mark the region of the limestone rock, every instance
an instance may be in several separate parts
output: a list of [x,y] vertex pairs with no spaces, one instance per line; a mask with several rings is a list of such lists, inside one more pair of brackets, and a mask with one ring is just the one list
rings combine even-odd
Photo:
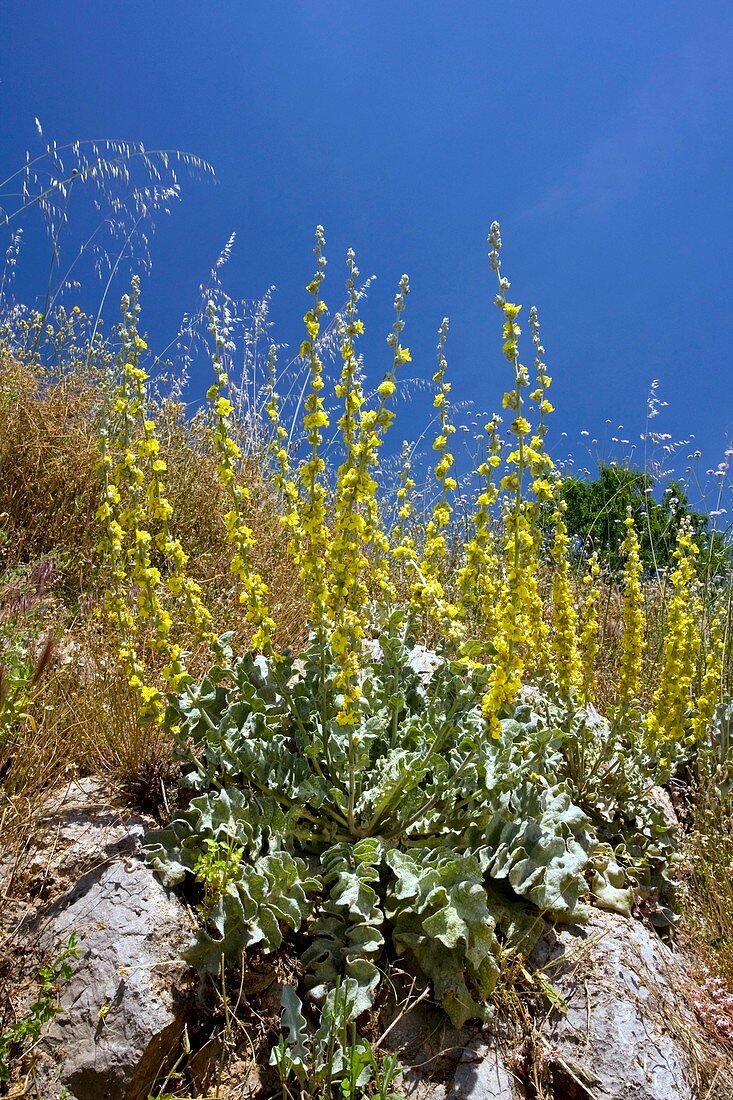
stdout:
[[695,981],[686,971],[684,960],[667,946],[644,923],[593,909],[586,925],[552,931],[535,961],[549,967],[545,972],[567,1004],[567,1013],[553,1013],[541,1027],[554,1087],[573,1100],[697,1100],[703,1082],[717,1078],[721,1096],[729,1094],[731,1085],[726,1056],[703,1028],[688,1002]]
[[[79,938],[79,957],[69,981],[61,990],[59,1015],[44,1030],[35,1082],[43,1100],[64,1096],[78,1100],[143,1100],[178,1050],[190,1002],[187,970],[179,954],[190,940],[193,921],[181,901],[163,886],[139,856],[140,840],[150,821],[118,806],[108,788],[95,780],[83,780],[49,800],[39,820],[35,843],[22,869],[15,868],[14,877],[26,877],[30,896],[14,929],[6,929],[7,950],[21,968],[24,959],[51,958],[74,932]],[[5,887],[8,892],[8,872],[5,868]]]
[[[445,661],[436,652],[421,644],[415,644],[409,651],[407,666],[420,677],[423,682],[427,683],[437,668]],[[378,639],[368,639],[365,644],[365,648],[375,662],[381,661],[383,656]]]
[[513,1032],[508,1021],[475,1029],[453,1030],[437,1008],[421,1003],[400,1020],[388,1039],[405,1067],[400,1089],[415,1100],[522,1100],[539,1094],[559,1100],[697,1100],[733,1095],[729,1052],[704,1028],[691,1003],[697,985],[682,956],[665,945],[647,924],[594,908],[583,926],[548,927],[532,961],[557,990],[560,1009],[536,1019],[532,1033]]
[[456,1071],[447,1100],[523,1100],[526,1094],[518,1079],[509,1069],[498,1042],[486,1043],[474,1041],[466,1048]]
[[397,1054],[403,1069],[398,1083],[399,1091],[414,1100],[525,1100],[526,1092],[505,1061],[506,1040],[490,1027],[482,1028],[479,1036],[476,1029],[453,1027],[438,1005],[423,1001],[396,1018],[390,1027],[385,1044],[388,1049]]

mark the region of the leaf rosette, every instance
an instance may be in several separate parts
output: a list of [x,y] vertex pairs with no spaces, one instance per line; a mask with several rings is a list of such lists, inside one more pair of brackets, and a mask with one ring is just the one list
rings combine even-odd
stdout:
[[354,1016],[372,1005],[383,966],[400,955],[433,983],[435,994],[455,1024],[484,1015],[506,949],[530,950],[530,928],[538,935],[541,914],[565,920],[579,917],[592,877],[600,898],[619,907],[620,864],[603,849],[591,819],[594,802],[576,800],[561,711],[543,697],[518,705],[502,721],[502,738],[487,737],[480,706],[487,672],[471,663],[439,659],[431,672],[416,672],[413,650],[400,616],[394,616],[379,643],[363,660],[360,724],[347,728],[336,721],[342,702],[335,684],[335,662],[326,642],[314,637],[302,658],[247,656],[212,669],[200,686],[169,702],[193,795],[187,810],[147,837],[147,856],[165,883],[200,891],[206,852],[237,852],[229,871],[220,869],[202,927],[187,957],[206,970],[239,958],[247,947],[276,951],[288,929],[308,936],[303,957],[308,995],[320,1005],[339,984],[347,981]]

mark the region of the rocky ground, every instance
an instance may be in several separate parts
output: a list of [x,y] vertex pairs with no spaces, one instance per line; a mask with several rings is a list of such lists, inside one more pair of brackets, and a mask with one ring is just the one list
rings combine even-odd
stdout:
[[[202,1023],[211,1016],[210,992],[179,958],[196,919],[183,900],[163,887],[140,858],[141,840],[152,820],[127,808],[102,781],[87,777],[50,794],[40,811],[32,837],[10,857],[0,858],[2,961],[0,965],[0,991],[19,1011],[34,998],[33,972],[76,932],[81,946],[70,981],[60,989],[60,1012],[46,1027],[28,1079],[10,1086],[17,1095],[35,1091],[46,1100],[146,1100],[186,1051],[188,1086],[206,1094],[217,1071],[223,1095],[256,1098],[277,1086],[260,1055],[264,1033],[276,1023],[280,988],[288,976],[286,960],[250,960],[235,996],[256,1031],[221,1076],[223,1041]],[[383,1036],[381,1048],[396,1051],[404,1068],[399,1089],[421,1100],[546,1100],[714,1100],[731,1094],[730,1051],[706,1029],[694,1004],[699,985],[683,955],[661,941],[649,924],[593,909],[586,924],[553,929],[549,925],[530,965],[554,987],[551,1009],[500,1012],[493,1026],[455,1031],[425,994],[384,1012],[375,1033]]]

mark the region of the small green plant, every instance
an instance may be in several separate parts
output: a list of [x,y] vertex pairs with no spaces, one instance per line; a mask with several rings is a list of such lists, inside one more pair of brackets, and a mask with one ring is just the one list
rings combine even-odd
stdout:
[[204,896],[199,910],[204,920],[208,920],[215,906],[226,892],[229,884],[236,880],[244,849],[237,844],[234,838],[226,838],[223,842],[209,836],[205,840],[205,849],[194,867],[196,882],[203,884]]
[[322,1098],[328,1100],[354,1100],[368,1095],[379,1100],[397,1100],[398,1095],[390,1087],[400,1069],[396,1057],[386,1054],[379,1061],[371,1044],[357,1035],[353,1017],[358,991],[352,978],[330,991],[324,1003],[318,1028],[312,1032],[303,1013],[303,1006],[293,986],[285,986],[282,993],[282,1025],[288,1036],[282,1035],[271,1051],[270,1063],[277,1068],[280,1079],[283,1100],[291,1100],[295,1094],[301,1098]]
[[69,981],[72,973],[71,962],[78,958],[78,937],[72,933],[67,943],[53,961],[42,966],[38,972],[39,986],[36,999],[26,1011],[23,1016],[0,1033],[0,1083],[9,1081],[13,1064],[18,1064],[29,1054],[40,1038],[44,1024],[52,1020],[58,1011],[57,997],[59,985]]

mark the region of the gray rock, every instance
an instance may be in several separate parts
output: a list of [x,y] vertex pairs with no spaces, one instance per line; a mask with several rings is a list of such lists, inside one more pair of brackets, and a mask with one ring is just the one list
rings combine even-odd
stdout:
[[36,1086],[44,1100],[66,1095],[74,1100],[145,1100],[158,1075],[166,1070],[179,1049],[190,1001],[187,969],[180,958],[181,949],[190,941],[194,921],[176,896],[165,889],[139,856],[140,842],[149,820],[118,807],[110,791],[100,782],[82,781],[44,807],[34,849],[29,853],[24,872],[36,886],[36,902],[29,903],[7,942],[20,967],[24,958],[50,958],[75,932],[81,947],[70,981],[60,989],[60,1012],[44,1031],[36,1073]]
[[658,786],[653,786],[649,792],[649,801],[661,811],[664,822],[668,827],[675,827],[679,825],[679,819],[669,792],[665,788]]
[[700,1083],[717,1073],[722,1097],[728,1072],[721,1054],[689,1006],[689,990],[695,986],[681,958],[669,948],[644,923],[593,909],[585,927],[573,926],[551,934],[551,941],[536,959],[567,1004],[567,1013],[554,1013],[541,1027],[554,1086],[563,1087],[568,1096],[596,1100],[693,1100],[700,1095]]
[[526,1096],[526,1092],[516,1077],[508,1069],[498,1042],[488,1044],[474,1041],[466,1048],[455,1074],[447,1100],[522,1100]]
[[[120,807],[108,785],[98,778],[86,777],[72,782],[50,793],[35,813],[32,834],[23,849],[12,857],[0,855],[0,890],[4,899],[16,898],[22,902],[37,901],[57,895],[89,870],[122,853],[134,851],[151,820]],[[4,919],[1,924],[7,931],[8,923]]]
[[[435,671],[445,661],[436,652],[421,644],[415,644],[409,652],[406,666],[413,670],[425,682],[429,681]],[[375,662],[382,661],[383,654],[378,639],[370,639],[365,642],[365,648]]]
[[400,994],[398,1000],[401,1006],[408,1005],[406,1009],[385,1011],[384,1019],[390,1021],[385,1036],[385,1047],[398,1055],[400,1066],[399,1091],[415,1100],[445,1100],[457,1065],[470,1038],[469,1030],[454,1028],[443,1011],[429,1001],[417,999],[410,1004],[410,998],[405,996],[406,988],[397,980],[395,985]]
[[399,1091],[414,1100],[525,1100],[526,1094],[519,1082],[507,1067],[504,1056],[506,1044],[498,1033],[488,1028],[483,1028],[481,1038],[476,1038],[475,1029],[453,1027],[442,1010],[430,1002],[421,1001],[396,1018],[386,1034],[385,1046],[398,1055],[403,1070],[398,1081]]
[[402,1090],[417,1100],[526,1100],[527,1096],[543,1095],[570,1100],[705,1100],[733,1095],[729,1053],[707,1032],[691,1007],[690,995],[697,985],[682,956],[667,947],[645,923],[594,909],[583,927],[549,928],[532,961],[554,986],[566,1010],[551,1012],[528,1032],[513,1031],[511,1025],[482,1028],[481,1033],[453,1030],[437,1008],[423,1002],[399,1021],[388,1038],[406,1068],[401,1080]]

